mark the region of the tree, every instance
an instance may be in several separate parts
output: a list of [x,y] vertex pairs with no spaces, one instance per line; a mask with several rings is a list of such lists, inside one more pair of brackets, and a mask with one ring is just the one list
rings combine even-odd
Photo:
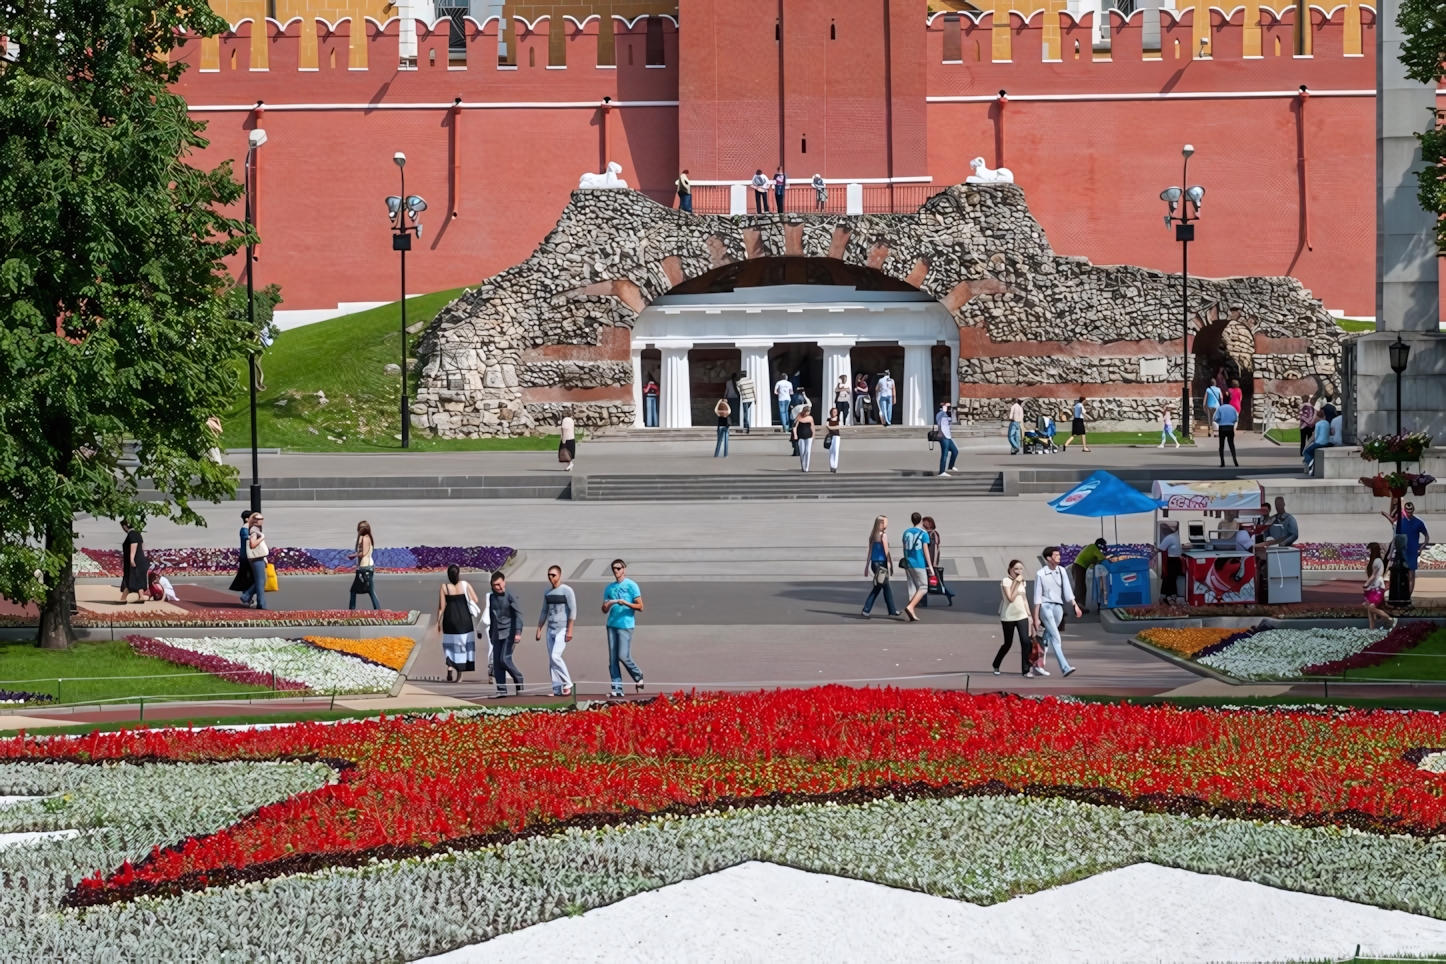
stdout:
[[[1402,0],[1396,23],[1403,33],[1400,58],[1409,78],[1421,83],[1435,85],[1443,73],[1443,65],[1446,61],[1446,4],[1439,0]],[[1427,167],[1418,172],[1418,199],[1423,209],[1440,217],[1446,214],[1446,129],[1442,125],[1442,111],[1436,111],[1431,129],[1417,135]],[[1438,221],[1436,238],[1439,252],[1446,255],[1446,221]]]
[[[242,194],[227,162],[208,172],[186,164],[185,156],[206,145],[183,100],[169,90],[184,66],[168,60],[182,30],[211,35],[227,27],[204,3],[186,9],[148,0],[0,0],[0,33],[12,46],[0,68],[0,458],[0,596],[41,603],[40,643],[62,649],[71,643],[73,520],[77,513],[141,523],[148,515],[205,525],[189,501],[234,496],[237,471],[206,458],[214,439],[204,424],[239,391],[238,365],[258,334],[226,309],[224,259],[245,241],[247,227],[220,211]],[[159,501],[140,498],[141,479],[151,480]],[[124,449],[134,447],[139,467],[121,465]]]

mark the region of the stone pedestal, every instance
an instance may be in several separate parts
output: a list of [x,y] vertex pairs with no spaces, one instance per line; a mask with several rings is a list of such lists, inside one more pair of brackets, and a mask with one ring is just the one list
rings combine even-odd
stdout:
[[932,356],[933,342],[925,344],[904,343],[904,365],[903,380],[898,401],[901,408],[902,424],[908,426],[923,426],[931,423],[934,410]]
[[1421,430],[1446,438],[1446,340],[1439,332],[1438,254],[1435,243],[1435,217],[1419,207],[1416,172],[1424,166],[1414,133],[1428,124],[1436,105],[1436,84],[1421,84],[1407,78],[1398,57],[1403,37],[1396,23],[1400,0],[1385,0],[1379,7],[1377,34],[1376,166],[1377,186],[1377,242],[1376,315],[1378,331],[1354,341],[1355,373],[1354,425],[1356,437],[1396,431],[1396,377],[1390,368],[1388,346],[1399,334],[1411,347],[1409,366],[1402,379],[1402,429]]
[[691,404],[691,385],[688,355],[692,343],[659,345],[661,354],[660,415],[660,427],[669,428],[690,427],[692,423]]
[[770,341],[738,341],[734,343],[740,352],[742,369],[754,385],[755,398],[751,418],[752,427],[765,428],[773,426],[772,415],[775,408],[771,391],[772,385],[767,354],[774,344]]

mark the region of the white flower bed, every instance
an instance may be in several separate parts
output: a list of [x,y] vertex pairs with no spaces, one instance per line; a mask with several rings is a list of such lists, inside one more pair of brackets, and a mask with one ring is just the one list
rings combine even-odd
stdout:
[[1446,543],[1433,543],[1420,550],[1419,557],[1419,561],[1425,561],[1446,563]]
[[399,676],[396,671],[369,663],[348,654],[312,647],[300,641],[274,637],[253,639],[245,638],[207,637],[203,638],[163,638],[162,642],[175,647],[216,656],[241,664],[262,673],[275,673],[277,677],[301,682],[314,690],[325,693],[368,693],[389,692]]
[[0,765],[0,793],[51,793],[66,803],[25,803],[28,820],[7,807],[0,829],[84,828],[78,837],[0,849],[0,961],[400,961],[440,952],[756,859],[990,905],[1120,867],[1146,862],[1446,919],[1446,843],[1336,829],[1140,813],[1061,800],[993,797],[756,809],[657,819],[641,825],[532,838],[482,851],[376,864],[76,911],[57,909],[71,881],[145,855],[151,848],[224,827],[261,804],[320,786],[332,776],[321,764],[230,764]]
[[77,575],[87,575],[104,574],[104,569],[100,563],[81,552],[77,550],[72,554],[72,572]]
[[1270,629],[1240,640],[1221,652],[1202,658],[1198,662],[1240,679],[1261,680],[1298,678],[1305,666],[1346,658],[1368,648],[1388,635],[1386,629],[1329,628],[1325,629]]

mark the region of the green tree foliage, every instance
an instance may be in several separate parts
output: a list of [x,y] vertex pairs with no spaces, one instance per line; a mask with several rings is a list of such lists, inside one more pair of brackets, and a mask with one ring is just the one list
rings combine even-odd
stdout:
[[[188,165],[184,158],[205,144],[182,99],[169,91],[183,67],[167,61],[182,29],[211,35],[227,27],[204,3],[183,8],[149,0],[0,0],[0,35],[14,45],[0,67],[0,511],[0,595],[41,604],[41,645],[68,646],[74,516],[78,513],[139,523],[151,515],[204,525],[189,501],[233,496],[237,472],[206,457],[215,440],[205,421],[226,408],[239,388],[239,363],[258,335],[228,308],[223,260],[245,242],[246,226],[220,213],[242,193],[228,163],[208,172]],[[149,480],[162,499],[142,501],[139,480]],[[121,464],[132,447],[139,467]]]
[[[1446,60],[1446,4],[1439,0],[1402,0],[1396,23],[1403,33],[1400,58],[1410,79],[1434,85],[1443,73],[1442,65]],[[1427,167],[1418,172],[1418,199],[1424,209],[1440,217],[1446,214],[1446,129],[1442,125],[1442,112],[1436,111],[1431,129],[1417,135]],[[1446,222],[1438,221],[1437,232],[1438,251],[1446,255]]]

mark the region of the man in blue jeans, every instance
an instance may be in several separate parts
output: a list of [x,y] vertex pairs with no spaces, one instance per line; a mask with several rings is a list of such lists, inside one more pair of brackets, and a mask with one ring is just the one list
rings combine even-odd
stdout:
[[631,638],[635,625],[636,613],[643,611],[643,602],[638,584],[626,578],[626,563],[621,559],[616,559],[610,564],[615,581],[604,589],[602,608],[607,617],[608,663],[611,685],[609,697],[615,698],[623,696],[620,662],[627,669],[635,684],[636,690],[640,692],[644,689],[643,673],[630,657]]
[[[1060,564],[1060,549],[1056,546],[1045,547],[1042,555],[1046,565],[1037,572],[1034,583],[1034,622],[1042,628],[1045,646],[1053,653],[1057,666],[1065,677],[1076,671],[1067,661],[1063,653],[1059,627],[1067,604],[1073,607],[1076,617],[1082,616],[1082,611],[1075,597],[1071,581]],[[1029,675],[1050,675],[1041,668],[1032,668]]]
[[794,385],[786,375],[782,375],[773,388],[776,399],[779,416],[779,424],[786,430],[791,429],[791,422],[789,418],[791,403],[794,392]]
[[938,477],[949,477],[949,470],[953,469],[959,453],[957,446],[952,440],[950,402],[941,403],[939,412],[936,418],[936,425],[939,433],[940,455],[940,465]]

